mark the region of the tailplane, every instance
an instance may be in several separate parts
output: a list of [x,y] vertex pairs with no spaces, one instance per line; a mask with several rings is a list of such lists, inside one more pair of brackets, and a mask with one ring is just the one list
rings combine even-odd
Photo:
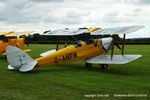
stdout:
[[15,69],[20,71],[21,72],[26,72],[30,71],[36,66],[37,62],[37,60],[32,60],[32,59],[28,54],[24,52],[20,49],[16,47],[12,46],[8,46],[6,49],[7,58],[8,62],[10,65],[8,67],[9,70],[11,70]]

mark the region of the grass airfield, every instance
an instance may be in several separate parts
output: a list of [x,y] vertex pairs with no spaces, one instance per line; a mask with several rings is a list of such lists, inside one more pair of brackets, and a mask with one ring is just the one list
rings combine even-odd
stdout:
[[[139,54],[143,55],[141,58],[127,64],[123,65],[109,65],[111,70],[102,70],[99,65],[93,65],[93,69],[87,69],[84,65],[84,61],[80,61],[67,63],[58,65],[45,67],[36,69],[28,73],[21,73],[17,71],[10,71],[7,69],[8,63],[4,56],[0,55],[0,100],[74,100],[101,99],[118,100],[123,99],[146,100],[150,99],[150,45],[125,45],[125,54]],[[36,58],[40,57],[40,53],[47,51],[51,49],[55,49],[56,45],[46,44],[31,44],[30,47],[24,47],[29,48],[33,51],[27,53],[32,57]],[[147,94],[147,97],[114,97],[113,94]],[[109,97],[85,97],[85,95],[99,95],[99,94],[103,95],[105,94],[109,94]],[[121,50],[120,52],[116,47],[115,50],[115,54],[120,54]],[[62,44],[59,48],[63,48]]]

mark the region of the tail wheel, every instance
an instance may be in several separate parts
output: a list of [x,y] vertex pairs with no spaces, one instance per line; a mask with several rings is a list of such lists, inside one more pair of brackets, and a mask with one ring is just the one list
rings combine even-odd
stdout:
[[108,67],[109,69],[108,64],[102,64],[101,67],[103,69],[108,69]]
[[90,63],[85,63],[86,68],[92,68],[92,64]]

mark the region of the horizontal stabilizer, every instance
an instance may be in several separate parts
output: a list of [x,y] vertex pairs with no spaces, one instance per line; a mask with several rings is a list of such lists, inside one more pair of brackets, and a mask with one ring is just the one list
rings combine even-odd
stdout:
[[46,56],[55,52],[57,51],[53,49],[54,50],[47,51],[43,53],[40,54],[40,56]]
[[10,64],[8,67],[9,70],[13,70],[14,69]]
[[111,55],[100,55],[98,56],[97,56],[87,60],[86,62],[88,63],[101,64],[125,64],[130,62],[141,57],[143,55],[122,55],[124,56],[120,55],[113,55],[112,61],[111,59]]
[[2,55],[6,55],[6,52],[5,52],[3,53],[2,54]]
[[21,51],[28,52],[32,50],[29,49],[25,49]]

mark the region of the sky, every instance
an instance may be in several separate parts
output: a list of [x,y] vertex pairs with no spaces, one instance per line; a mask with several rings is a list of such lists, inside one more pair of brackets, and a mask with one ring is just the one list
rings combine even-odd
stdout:
[[24,31],[33,30],[36,32],[43,33],[44,31],[58,29],[70,28],[89,27],[87,28],[94,27],[109,28],[125,26],[136,25],[143,25],[146,27],[136,32],[127,35],[127,38],[141,38],[150,37],[150,0],[0,0],[0,30],[1,32],[8,31]]

